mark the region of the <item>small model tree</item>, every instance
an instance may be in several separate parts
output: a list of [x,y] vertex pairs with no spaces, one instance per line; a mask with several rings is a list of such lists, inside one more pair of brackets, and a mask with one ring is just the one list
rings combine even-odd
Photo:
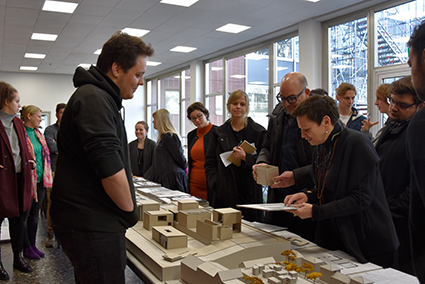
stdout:
[[296,259],[296,254],[291,250],[286,250],[281,253],[281,255],[282,255],[287,257],[287,261],[290,262],[294,262]]
[[313,272],[307,275],[307,279],[312,279],[314,284],[315,283],[317,282],[315,282],[316,280],[316,279],[322,276],[322,274],[318,272]]
[[297,264],[293,263],[289,263],[289,264],[285,266],[285,269],[288,271],[294,271],[298,272],[300,271],[300,267]]
[[307,262],[303,264],[301,268],[301,271],[305,273],[304,277],[307,278],[307,273],[315,271],[314,270],[314,266],[310,263]]
[[244,278],[248,280],[249,281],[251,281],[247,283],[251,284],[264,284],[264,282],[258,277],[252,277],[245,275],[244,274]]

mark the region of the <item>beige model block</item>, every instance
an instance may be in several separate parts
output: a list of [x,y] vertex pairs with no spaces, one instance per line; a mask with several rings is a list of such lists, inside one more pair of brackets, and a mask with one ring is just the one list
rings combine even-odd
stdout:
[[219,235],[219,229],[221,226],[221,224],[210,220],[211,219],[206,219],[202,220],[197,220],[196,229],[197,234],[201,235],[202,236],[211,240],[217,240]]
[[195,228],[197,223],[197,220],[200,220],[211,219],[211,212],[207,210],[203,209],[194,209],[196,210],[191,210],[179,211],[178,218],[180,226],[181,224],[183,227],[190,228]]
[[274,181],[271,179],[279,175],[279,171],[277,166],[269,165],[262,165],[256,167],[257,179],[257,184],[260,184],[265,186],[269,186],[274,184]]
[[302,260],[302,264],[307,263],[309,263],[313,265],[315,271],[319,272],[320,271],[320,267],[325,265],[327,264],[323,261],[317,258],[313,257],[304,257]]
[[234,231],[240,232],[241,230],[241,217],[242,219],[241,211],[231,208],[223,208],[219,209],[214,209],[213,214],[213,221],[222,223],[223,225],[231,227]]
[[156,201],[152,200],[142,200],[138,202],[138,206],[140,214],[140,221],[143,221],[144,212],[147,211],[156,211],[160,210],[160,203]]
[[350,282],[350,277],[339,272],[337,272],[333,275],[332,275],[330,284],[349,284]]
[[196,257],[192,255],[189,255],[181,261],[181,267],[180,265],[181,275],[181,280],[188,284],[198,284],[197,281],[196,277],[197,271],[198,266],[205,262]]
[[182,200],[178,201],[178,210],[186,210],[197,209],[199,208],[199,204],[196,200],[190,199],[184,199],[186,200]]
[[157,211],[145,211],[144,214],[144,218],[143,227],[148,230],[151,230],[152,226],[172,226],[173,224],[173,215],[171,212],[164,210],[159,210]]
[[218,238],[222,240],[227,239],[231,239],[233,236],[233,230],[232,228],[228,226],[223,225],[219,227],[218,234]]
[[330,264],[322,265],[320,268],[320,273],[323,275],[319,278],[326,283],[331,283],[331,278],[336,272],[340,272],[341,271],[341,267],[335,264],[331,263]]
[[164,247],[164,248],[169,249],[187,247],[187,242],[188,238],[186,234],[183,233],[171,226],[153,226],[152,229],[152,238]]

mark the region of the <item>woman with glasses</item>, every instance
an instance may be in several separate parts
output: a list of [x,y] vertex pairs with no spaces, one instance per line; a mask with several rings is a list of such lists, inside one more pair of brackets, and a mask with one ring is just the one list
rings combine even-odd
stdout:
[[317,227],[315,241],[317,245],[330,250],[341,250],[353,256],[362,263],[371,262],[386,267],[395,265],[397,260],[396,253],[399,244],[389,208],[386,201],[384,189],[379,170],[379,158],[370,140],[367,136],[342,126],[339,120],[339,115],[335,101],[329,97],[312,96],[303,101],[293,113],[302,132],[302,137],[315,147],[312,164],[304,167],[295,172],[286,172],[288,178],[285,182],[281,181],[271,187],[286,185],[305,185],[306,190],[286,197],[284,203],[288,205],[294,204],[299,209],[290,211],[302,219],[311,218],[317,222]]
[[355,86],[349,83],[341,83],[336,90],[336,98],[339,102],[338,106],[339,116],[340,114],[340,119],[346,127],[352,129],[356,130],[361,131],[362,123],[367,118],[360,114],[357,109],[353,107],[356,94],[356,90]]
[[202,103],[196,102],[187,107],[187,117],[197,128],[189,132],[187,136],[188,138],[188,156],[189,178],[189,182],[190,194],[206,200],[211,200],[211,190],[207,190],[207,184],[204,165],[205,165],[205,157],[209,143],[213,135],[213,130],[218,127],[209,122],[209,112]]
[[171,120],[169,111],[165,109],[159,109],[152,114],[154,127],[158,132],[158,140],[153,155],[152,165],[149,170],[145,174],[145,178],[151,181],[159,183],[164,187],[175,190],[179,190],[183,192],[189,192],[188,185],[188,177],[186,173],[187,164],[184,156],[180,138]]
[[[247,95],[243,90],[238,90],[230,94],[227,103],[227,107],[228,111],[231,116],[226,122],[215,130],[206,154],[205,165],[208,186],[213,190],[213,197],[210,204],[215,208],[231,207],[236,208],[236,204],[243,204],[262,203],[262,190],[261,186],[257,184],[252,175],[252,167],[255,163],[259,153],[261,150],[266,133],[265,128],[256,123],[248,116],[249,108],[249,100]],[[261,221],[260,212],[253,210],[241,210],[245,220],[252,221]],[[220,154],[232,152],[233,156],[241,161],[239,166],[233,163],[225,164],[227,158],[222,158]],[[239,146],[243,141],[246,141],[255,147],[256,151],[251,154],[246,153],[243,148]]]
[[146,137],[148,133],[149,129],[148,124],[144,121],[138,121],[135,126],[135,134],[137,139],[129,143],[129,147],[131,168],[133,176],[139,177],[143,177],[145,172],[149,169],[152,164],[152,159],[153,153],[156,143],[152,140]]

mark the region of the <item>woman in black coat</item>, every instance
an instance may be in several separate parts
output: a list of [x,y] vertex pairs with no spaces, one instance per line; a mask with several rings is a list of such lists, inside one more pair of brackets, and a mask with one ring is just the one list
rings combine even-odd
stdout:
[[152,166],[145,174],[145,178],[151,181],[159,183],[164,187],[175,190],[179,190],[185,192],[189,192],[188,183],[188,177],[186,173],[187,163],[183,153],[181,142],[180,138],[171,121],[169,112],[165,109],[159,109],[152,114],[154,127],[158,132],[158,141],[154,151]]
[[[247,116],[249,109],[249,102],[247,94],[241,90],[231,93],[227,102],[227,107],[231,117],[221,126],[216,129],[210,144],[206,155],[205,168],[208,186],[213,190],[213,197],[210,203],[215,208],[231,207],[236,208],[236,204],[244,204],[263,203],[262,198],[262,187],[255,182],[252,173],[252,168],[261,149],[266,133],[265,128],[255,122]],[[241,165],[237,166],[232,163],[226,167],[221,159],[220,154],[229,151],[233,151],[234,156],[241,160]],[[252,221],[261,221],[261,213],[254,210],[241,210],[245,220]],[[248,154],[238,145],[245,140],[251,144],[257,149],[254,153]]]
[[135,134],[137,139],[129,143],[130,160],[132,172],[133,176],[139,177],[143,177],[145,172],[151,167],[152,163],[152,159],[153,153],[156,143],[152,140],[146,137],[148,133],[149,129],[148,124],[144,121],[138,121],[135,126]]
[[[311,189],[285,197],[284,203],[288,205],[294,203],[300,209],[291,211],[302,219],[311,218],[317,223],[315,243],[329,250],[341,250],[347,252],[361,262],[372,262],[385,267],[396,265],[396,253],[399,243],[385,196],[383,185],[379,170],[379,158],[369,138],[365,135],[342,126],[339,120],[339,116],[335,101],[329,97],[312,96],[301,103],[292,114],[297,118],[299,127],[302,131],[302,135],[311,145],[316,146],[311,165],[289,172],[283,172],[292,175],[292,181],[296,184],[309,180],[313,182]],[[287,186],[285,178],[276,177],[274,186]]]

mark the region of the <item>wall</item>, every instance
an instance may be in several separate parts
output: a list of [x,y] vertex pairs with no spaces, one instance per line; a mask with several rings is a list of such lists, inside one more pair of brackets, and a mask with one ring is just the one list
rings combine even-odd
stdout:
[[[72,75],[46,74],[42,74],[23,72],[0,72],[0,80],[9,83],[17,90],[21,97],[21,105],[27,105],[31,104],[39,107],[44,111],[50,111],[50,125],[56,121],[55,112],[57,103],[67,102],[75,89],[72,82]],[[125,124],[127,129],[128,141],[135,140],[134,127],[136,122],[143,119],[144,115],[144,99],[143,88],[139,87],[135,93],[132,100],[123,102],[125,109]]]

